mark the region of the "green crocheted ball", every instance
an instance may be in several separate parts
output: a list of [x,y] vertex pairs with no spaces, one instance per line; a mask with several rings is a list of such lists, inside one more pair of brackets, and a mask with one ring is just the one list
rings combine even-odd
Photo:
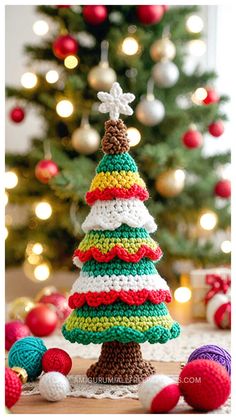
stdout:
[[15,366],[23,368],[27,371],[28,377],[29,380],[33,380],[41,374],[42,370],[42,360],[43,354],[48,350],[41,339],[36,337],[25,337],[15,342],[11,348],[9,354],[8,359],[9,367],[13,367]]

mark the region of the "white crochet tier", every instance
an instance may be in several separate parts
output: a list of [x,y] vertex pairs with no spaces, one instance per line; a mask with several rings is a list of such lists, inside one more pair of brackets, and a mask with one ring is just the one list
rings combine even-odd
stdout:
[[86,233],[92,230],[114,230],[123,224],[127,225],[134,228],[145,228],[150,233],[154,232],[157,228],[156,224],[153,217],[149,213],[143,202],[135,198],[129,199],[116,199],[108,201],[102,201],[98,200],[92,207],[82,226],[85,233]]
[[98,292],[108,292],[112,290],[119,291],[137,291],[145,289],[150,291],[153,290],[170,290],[165,280],[158,274],[143,275],[137,276],[127,275],[129,276],[121,275],[116,275],[108,276],[108,275],[93,277],[89,276],[89,274],[81,271],[80,275],[75,282],[72,287],[71,294],[77,293]]

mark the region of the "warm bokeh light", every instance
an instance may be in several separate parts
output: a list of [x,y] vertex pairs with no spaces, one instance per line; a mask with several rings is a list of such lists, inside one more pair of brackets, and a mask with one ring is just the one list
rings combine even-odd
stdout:
[[37,20],[33,25],[33,30],[35,34],[39,36],[43,36],[47,34],[49,29],[49,26],[47,22],[43,20]]
[[42,220],[46,220],[50,217],[52,213],[52,209],[51,205],[47,202],[39,202],[35,207],[35,213],[38,218]]
[[22,86],[28,89],[34,88],[37,84],[38,80],[37,75],[31,72],[25,72],[21,77],[21,82]]
[[192,102],[198,105],[202,104],[202,102],[207,96],[207,92],[205,88],[201,87],[199,88],[197,88],[194,92],[191,97]]
[[43,247],[41,243],[35,243],[32,248],[32,252],[37,255],[40,255],[43,251]]
[[136,146],[140,141],[141,139],[141,135],[139,131],[139,130],[134,127],[131,127],[127,129],[127,134],[129,141],[129,145],[132,147]]
[[48,279],[50,275],[50,269],[48,264],[47,263],[43,263],[35,267],[34,272],[35,279],[39,281],[44,281]]
[[5,174],[5,188],[8,189],[12,189],[16,187],[18,183],[18,177],[16,173],[12,171],[7,171]]
[[188,45],[188,50],[190,54],[196,57],[200,57],[205,54],[206,50],[206,43],[202,40],[191,40],[190,42],[189,40],[187,47]]
[[231,253],[231,241],[227,240],[223,241],[221,245],[221,249],[223,253]]
[[208,230],[209,231],[214,229],[217,223],[218,219],[217,215],[213,212],[211,211],[207,211],[201,215],[199,221],[201,226],[204,230]]
[[8,234],[8,230],[6,226],[4,230],[5,237],[5,241],[7,239],[9,232]]
[[204,25],[203,21],[201,17],[197,15],[192,15],[188,17],[186,21],[186,27],[189,32],[194,33],[200,33],[203,29]]
[[4,196],[4,203],[6,207],[7,205],[9,200],[8,195],[5,191]]
[[40,256],[32,253],[32,254],[29,255],[27,259],[28,262],[33,265],[38,265],[41,261],[42,260]]
[[79,63],[79,61],[77,57],[73,55],[71,55],[67,56],[64,60],[64,63],[65,67],[69,69],[73,69],[77,67]]
[[191,298],[192,292],[191,294],[191,290],[187,287],[180,287],[176,289],[174,293],[174,297],[177,302],[182,303],[188,302]]
[[175,178],[177,181],[182,183],[185,179],[186,176],[185,173],[182,169],[177,169],[175,172]]
[[72,115],[74,108],[73,109],[73,104],[68,100],[61,100],[56,106],[56,111],[58,115],[64,118],[66,118]]
[[123,41],[121,48],[123,53],[130,56],[137,54],[137,53],[139,49],[139,45],[136,39],[132,37],[126,37]]
[[47,82],[51,84],[53,84],[57,82],[59,78],[59,75],[57,71],[55,70],[50,70],[46,73],[45,77]]

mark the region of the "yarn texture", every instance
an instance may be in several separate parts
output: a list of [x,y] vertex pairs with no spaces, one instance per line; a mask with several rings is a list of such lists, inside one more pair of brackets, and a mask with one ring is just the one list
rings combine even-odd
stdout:
[[228,351],[223,348],[216,345],[205,345],[198,348],[194,351],[191,354],[188,359],[188,363],[196,359],[205,359],[212,360],[219,363],[223,366],[224,366],[227,372],[231,375],[231,356]]
[[42,397],[49,401],[59,401],[65,398],[67,395],[70,389],[69,381],[68,380],[64,375],[59,372],[48,372],[41,377],[39,383],[39,391]]
[[195,409],[201,411],[210,411],[218,408],[226,402],[230,394],[230,378],[225,368],[215,361],[203,359],[198,359],[187,363],[181,372],[179,379],[179,383],[180,390],[186,402]]
[[44,354],[42,358],[42,367],[44,372],[56,371],[66,375],[70,372],[72,366],[72,362],[71,358],[67,352],[61,349],[57,348],[49,348]]
[[177,337],[180,332],[179,324],[172,319],[165,304],[171,301],[171,294],[167,283],[159,274],[154,264],[162,258],[162,251],[159,245],[149,234],[156,231],[157,225],[144,203],[149,196],[144,180],[140,177],[136,163],[129,154],[129,142],[126,125],[119,117],[119,113],[131,115],[133,111],[128,104],[135,99],[131,93],[124,93],[118,83],[114,83],[110,92],[99,92],[98,97],[102,102],[98,109],[103,113],[109,112],[110,118],[105,124],[105,132],[102,142],[103,157],[96,169],[95,176],[86,195],[86,202],[91,206],[90,211],[82,225],[85,235],[73,255],[73,263],[81,269],[79,277],[74,283],[69,298],[69,305],[73,310],[62,327],[63,336],[72,343],[77,342],[86,345],[90,343],[103,343],[101,355],[97,363],[88,370],[87,375],[94,380],[104,382],[108,379],[114,379],[122,383],[138,383],[155,372],[154,368],[142,359],[139,343],[147,341],[151,343],[164,343]]
[[16,366],[19,367],[24,368],[27,372],[29,380],[33,380],[41,374],[42,370],[42,357],[44,353],[45,353],[47,349],[42,340],[42,339],[35,337],[26,337],[22,339],[17,341],[16,341],[10,350],[8,360],[9,366],[12,367]]
[[86,233],[92,230],[115,230],[123,224],[125,224],[131,227],[140,227],[144,228],[149,232],[154,232],[157,228],[156,224],[153,218],[149,213],[147,209],[141,201],[135,198],[132,198],[128,200],[122,199],[117,199],[109,201],[96,201],[92,207],[90,212],[81,226]]
[[20,380],[16,373],[14,372],[9,368],[5,368],[5,403],[6,407],[10,409],[18,400],[20,398],[22,387],[21,381]]

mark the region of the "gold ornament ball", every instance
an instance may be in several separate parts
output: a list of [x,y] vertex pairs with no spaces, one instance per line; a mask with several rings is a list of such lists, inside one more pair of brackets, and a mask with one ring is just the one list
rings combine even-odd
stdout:
[[184,187],[185,183],[185,175],[182,169],[169,169],[158,176],[155,183],[156,190],[163,196],[168,198],[177,196],[181,193]]
[[153,43],[150,50],[150,54],[152,58],[154,61],[158,61],[164,59],[169,60],[173,60],[176,54],[176,48],[172,41],[171,42],[169,38],[165,38],[157,40]]
[[24,321],[25,318],[28,313],[35,305],[35,303],[30,298],[26,297],[21,297],[12,301],[9,305],[8,316],[10,320],[19,320]]
[[109,91],[116,80],[117,78],[115,71],[107,65],[99,64],[99,65],[91,69],[88,75],[88,81],[90,86],[94,89],[98,91],[102,90],[103,91]]
[[24,384],[26,383],[28,379],[28,375],[26,370],[25,369],[20,367],[15,366],[10,369],[15,372],[21,381],[23,385]]
[[91,125],[86,125],[78,128],[73,132],[72,137],[72,144],[74,149],[78,152],[86,155],[91,154],[97,151],[99,147],[100,143],[100,137],[98,132],[94,129],[89,126]]

